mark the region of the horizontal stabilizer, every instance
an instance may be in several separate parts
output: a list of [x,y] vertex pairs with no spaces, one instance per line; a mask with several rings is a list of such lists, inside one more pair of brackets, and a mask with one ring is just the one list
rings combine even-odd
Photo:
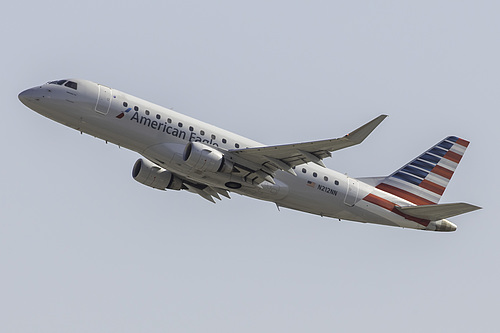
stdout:
[[433,221],[444,219],[476,210],[481,209],[481,207],[476,206],[466,203],[452,203],[448,204],[440,204],[426,205],[416,206],[396,207],[399,211],[403,213],[414,217],[428,220]]

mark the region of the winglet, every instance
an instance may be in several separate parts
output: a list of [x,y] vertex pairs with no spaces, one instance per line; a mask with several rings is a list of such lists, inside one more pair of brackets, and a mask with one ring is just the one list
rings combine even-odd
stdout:
[[383,114],[362,126],[350,133],[345,136],[345,138],[352,142],[354,143],[352,144],[358,144],[362,142],[387,116]]

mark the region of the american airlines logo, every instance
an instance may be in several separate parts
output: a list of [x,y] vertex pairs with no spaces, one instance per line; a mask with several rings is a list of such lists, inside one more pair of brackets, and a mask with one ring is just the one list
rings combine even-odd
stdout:
[[[145,116],[140,116],[139,112],[135,111],[130,119],[131,120],[155,130],[160,131],[181,139],[196,142],[200,142],[219,147],[218,143],[213,140],[212,138],[208,139],[203,138],[193,131],[187,132],[176,127],[175,127],[168,123],[155,120]],[[132,108],[128,108],[116,116],[116,118],[121,119],[125,116],[125,114],[130,112]]]
[[124,117],[125,113],[128,113],[131,109],[132,108],[128,108],[123,112],[121,112],[118,116],[117,114],[116,118],[120,119]]

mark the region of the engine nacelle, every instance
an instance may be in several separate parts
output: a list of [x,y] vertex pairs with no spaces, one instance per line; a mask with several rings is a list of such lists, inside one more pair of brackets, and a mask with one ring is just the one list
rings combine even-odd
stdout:
[[170,189],[177,190],[181,190],[183,182],[169,171],[157,165],[146,159],[138,159],[134,165],[132,172],[132,177],[137,181],[147,186],[162,190]]
[[189,142],[184,151],[183,159],[187,165],[199,171],[208,172],[221,172],[230,173],[233,168],[233,163],[226,160],[223,153],[217,150],[212,147],[206,145],[199,142]]

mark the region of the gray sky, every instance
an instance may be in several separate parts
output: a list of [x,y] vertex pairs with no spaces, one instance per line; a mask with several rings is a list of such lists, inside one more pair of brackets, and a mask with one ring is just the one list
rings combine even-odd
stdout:
[[[3,115],[0,127],[3,156],[0,197],[0,325],[5,332],[277,332],[361,332],[372,331],[397,332],[494,332],[500,305],[499,222],[494,209],[497,203],[498,176],[493,172],[498,163],[497,146],[500,65],[498,3],[493,1],[307,1],[253,1],[246,4],[230,1],[101,2],[29,1],[9,3],[0,22],[3,71]],[[278,212],[273,204],[234,195],[215,205],[189,193],[155,191],[135,182],[129,174],[138,155],[59,125],[27,109],[16,99],[19,91],[50,80],[69,77],[83,78],[102,83],[265,143],[274,144],[339,137],[383,112],[391,115],[362,145],[337,152],[325,164],[354,176],[386,176],[446,136],[455,134],[472,142],[441,202],[468,202],[485,207],[480,211],[451,219],[460,229],[450,235],[331,220],[289,210]]]

